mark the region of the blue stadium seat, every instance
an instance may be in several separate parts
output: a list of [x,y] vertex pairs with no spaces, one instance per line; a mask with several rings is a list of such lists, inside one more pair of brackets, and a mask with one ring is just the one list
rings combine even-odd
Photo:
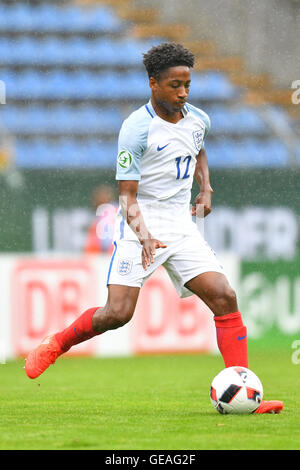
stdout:
[[99,140],[95,139],[83,143],[65,138],[54,142],[43,139],[37,139],[33,141],[29,141],[17,140],[15,150],[15,156],[16,164],[19,168],[26,169],[31,169],[70,168],[76,169],[99,168],[111,168],[115,166],[117,151],[117,143],[104,143]]
[[26,38],[12,40],[5,38],[1,39],[0,45],[1,63],[7,65],[18,65],[23,64],[28,62],[31,64],[37,62],[36,57],[36,41],[32,41],[32,39],[25,37]]
[[12,5],[8,6],[1,5],[0,10],[0,31],[6,31],[13,32],[22,31],[27,32],[32,30],[32,15],[29,8],[25,5],[20,2]]
[[39,106],[21,107],[15,107],[7,106],[0,108],[0,122],[11,132],[18,134],[70,134],[96,134],[103,135],[107,134],[118,133],[122,123],[122,117],[120,111],[116,109],[103,109],[87,106],[74,107],[60,105],[48,108]]
[[[35,63],[42,65],[48,65],[63,66],[66,62],[66,57],[64,41],[63,41],[58,38],[54,37],[55,38],[49,38],[46,40],[36,42],[35,47]],[[30,58],[28,62],[30,65]]]
[[224,106],[215,106],[206,110],[211,120],[212,125],[211,129],[211,133],[233,134],[246,135],[250,134],[264,135],[270,133],[270,130],[259,114],[259,109],[249,107],[241,105],[232,109]]
[[27,4],[17,3],[18,4],[7,6],[1,5],[0,10],[0,31],[15,32],[38,32],[42,33],[51,32],[87,33],[91,32],[108,33],[119,32],[124,30],[124,22],[119,19],[109,7],[101,6],[86,8],[80,8],[72,5],[62,6],[52,5],[51,3],[32,6]]
[[211,167],[220,168],[249,168],[253,167],[258,168],[279,168],[288,165],[289,154],[287,149],[279,139],[275,138],[266,139],[266,140],[247,138],[239,142],[227,139],[223,139],[219,142],[215,142],[207,140],[206,147],[209,163]]
[[[77,100],[90,98],[99,99],[148,99],[150,94],[146,72],[133,71],[129,71],[122,74],[111,71],[99,73],[83,71],[67,72],[56,70],[46,73],[32,70],[21,73],[11,73],[9,78],[10,82],[10,94],[12,98],[27,99],[25,98],[46,99],[77,99]],[[194,74],[193,81],[193,85],[191,89],[190,100],[196,99],[207,100],[227,100],[234,97],[237,93],[235,87],[230,85],[224,76],[218,76],[218,87],[212,92],[210,88],[217,78],[213,75]]]
[[41,33],[45,33],[57,30],[57,26],[60,18],[59,11],[55,6],[49,3],[41,4],[30,8],[32,20],[32,30]]
[[32,71],[26,71],[22,73],[13,72],[9,75],[4,75],[4,81],[7,86],[7,93],[8,101],[10,98],[19,99],[30,99],[37,98],[43,93],[44,84],[36,73]]
[[209,72],[205,74],[194,72],[192,75],[192,79],[190,95],[189,94],[190,99],[213,100],[229,100],[234,98],[238,96],[238,88],[231,83],[224,73]]
[[[13,44],[11,40],[9,40],[4,37],[4,38],[1,39],[0,44],[0,55],[2,64],[5,65],[9,64],[9,65],[14,63],[14,61],[12,55],[12,48],[11,50],[12,44]],[[0,10],[0,18],[1,16],[1,8]]]
[[42,65],[59,67],[68,65],[75,66],[122,66],[126,67],[131,66],[141,66],[142,60],[142,53],[148,50],[152,46],[149,42],[134,40],[115,40],[104,38],[93,40],[81,37],[69,38],[50,37],[39,40],[28,37],[15,40],[5,38],[1,40],[0,47],[0,51],[2,64],[13,65],[33,65],[37,66]]

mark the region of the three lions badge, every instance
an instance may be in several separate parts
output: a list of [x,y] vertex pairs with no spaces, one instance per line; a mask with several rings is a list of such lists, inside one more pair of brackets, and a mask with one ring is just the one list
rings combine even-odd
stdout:
[[130,273],[132,269],[133,261],[128,259],[122,259],[124,260],[119,260],[118,267],[118,273],[121,275],[126,275]]
[[196,150],[200,152],[201,149],[203,144],[204,130],[204,128],[200,128],[202,129],[195,130],[193,133],[193,138],[196,149]]

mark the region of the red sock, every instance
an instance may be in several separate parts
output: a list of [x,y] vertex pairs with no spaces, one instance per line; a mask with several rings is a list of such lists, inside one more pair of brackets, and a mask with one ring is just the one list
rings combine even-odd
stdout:
[[92,325],[92,318],[98,307],[94,308],[91,308],[87,310],[80,316],[68,327],[62,331],[56,334],[55,337],[63,352],[67,351],[73,346],[89,339],[93,337],[98,334],[98,333],[93,330]]
[[217,341],[219,349],[224,359],[225,367],[240,366],[248,368],[248,358],[247,335],[247,330],[242,321],[241,313],[239,311],[222,316],[214,316],[217,335]]

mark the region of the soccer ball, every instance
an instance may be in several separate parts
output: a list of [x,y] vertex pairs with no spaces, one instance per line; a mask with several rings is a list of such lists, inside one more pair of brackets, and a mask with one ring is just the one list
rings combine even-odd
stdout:
[[213,406],[220,414],[249,414],[254,412],[260,404],[263,397],[263,387],[261,382],[254,372],[244,367],[234,366],[223,369],[212,381],[210,389],[210,399]]

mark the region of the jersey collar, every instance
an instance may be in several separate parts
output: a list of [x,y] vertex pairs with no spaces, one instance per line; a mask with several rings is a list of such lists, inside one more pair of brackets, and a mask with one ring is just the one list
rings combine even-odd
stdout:
[[[152,104],[151,100],[151,98],[145,106],[148,112],[151,116],[153,119],[156,115],[156,113],[154,109]],[[186,117],[189,111],[187,103],[182,109],[183,117]]]
[[151,100],[151,98],[146,105],[145,105],[148,112],[151,116],[153,119],[156,115],[156,111],[155,113]]

